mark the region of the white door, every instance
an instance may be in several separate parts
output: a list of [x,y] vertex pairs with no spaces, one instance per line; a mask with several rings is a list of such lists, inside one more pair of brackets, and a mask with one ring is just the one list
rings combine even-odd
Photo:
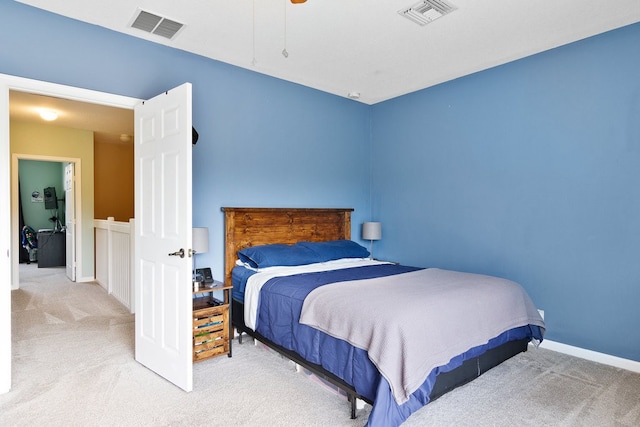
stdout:
[[[192,198],[192,151],[191,83],[187,83],[135,106],[135,330],[135,358],[139,362],[186,391],[192,391],[192,286],[191,282]],[[182,251],[183,256],[171,255]]]
[[66,276],[72,281],[76,281],[76,274],[75,237],[76,233],[75,202],[75,167],[74,163],[66,163],[64,169],[65,210],[66,256]]

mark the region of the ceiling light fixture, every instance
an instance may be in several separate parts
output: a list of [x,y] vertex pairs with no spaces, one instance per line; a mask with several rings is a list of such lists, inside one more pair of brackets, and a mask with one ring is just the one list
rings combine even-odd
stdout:
[[53,121],[57,119],[58,117],[58,113],[52,110],[41,110],[39,114],[42,119],[48,121]]
[[360,92],[352,91],[353,92],[349,92],[347,96],[348,96],[348,98],[356,100],[360,98]]

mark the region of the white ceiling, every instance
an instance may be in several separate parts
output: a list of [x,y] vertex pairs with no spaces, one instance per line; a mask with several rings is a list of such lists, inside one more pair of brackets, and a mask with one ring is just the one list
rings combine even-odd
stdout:
[[[310,0],[302,4],[292,4],[287,0],[72,0],[54,2],[49,0],[17,0],[23,3],[123,33],[173,47],[344,97],[351,92],[360,92],[359,102],[373,104],[610,30],[640,21],[640,0],[445,0],[458,9],[424,26],[420,26],[398,14],[399,10],[413,5],[419,0]],[[138,8],[185,24],[184,28],[171,40],[129,27]],[[286,58],[281,54],[284,47],[290,55]]]

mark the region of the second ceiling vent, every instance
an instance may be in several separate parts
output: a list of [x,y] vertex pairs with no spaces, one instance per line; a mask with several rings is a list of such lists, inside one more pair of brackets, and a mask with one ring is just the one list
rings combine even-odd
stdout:
[[457,9],[456,7],[441,0],[424,0],[406,9],[403,9],[397,12],[403,16],[422,26],[423,26]]

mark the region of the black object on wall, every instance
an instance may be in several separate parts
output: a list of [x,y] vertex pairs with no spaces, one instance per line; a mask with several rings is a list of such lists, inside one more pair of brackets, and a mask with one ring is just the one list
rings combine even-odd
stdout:
[[192,145],[195,146],[198,140],[199,136],[199,135],[195,128],[193,126],[192,128]]
[[45,209],[56,209],[59,207],[58,206],[55,187],[48,187],[44,189],[44,199]]

